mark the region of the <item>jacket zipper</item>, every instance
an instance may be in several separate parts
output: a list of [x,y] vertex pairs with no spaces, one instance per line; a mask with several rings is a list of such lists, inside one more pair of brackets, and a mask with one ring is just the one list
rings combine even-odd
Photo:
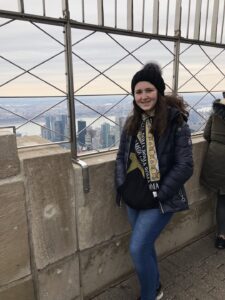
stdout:
[[165,213],[162,205],[160,201],[159,202],[160,208],[162,213],[164,214]]
[[128,160],[129,160],[130,148],[132,139],[130,136],[129,141],[129,152],[126,159],[126,170],[127,172]]

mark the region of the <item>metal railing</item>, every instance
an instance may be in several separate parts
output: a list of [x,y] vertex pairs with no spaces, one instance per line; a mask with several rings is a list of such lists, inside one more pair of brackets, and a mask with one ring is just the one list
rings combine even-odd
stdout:
[[[168,91],[182,94],[189,105],[193,131],[198,131],[202,129],[209,115],[209,109],[205,111],[204,102],[210,107],[212,100],[220,96],[224,89],[225,77],[223,70],[225,38],[224,29],[225,1],[183,0],[123,0],[88,0],[54,1],[54,5],[49,6],[49,1],[41,0],[30,6],[28,1],[20,0],[18,2],[6,1],[0,7],[0,35],[3,45],[0,49],[0,62],[3,72],[0,82],[0,121],[13,116],[11,123],[6,125],[15,126],[17,133],[30,124],[40,127],[42,137],[47,139],[46,144],[58,143],[66,147],[70,144],[73,158],[85,153],[107,151],[117,146],[125,115],[129,112],[132,100],[129,83],[132,75],[148,60],[157,60],[161,64]],[[26,31],[25,44],[17,42],[18,37],[22,39]],[[102,97],[105,103],[99,104]],[[90,119],[87,123],[85,117]]]

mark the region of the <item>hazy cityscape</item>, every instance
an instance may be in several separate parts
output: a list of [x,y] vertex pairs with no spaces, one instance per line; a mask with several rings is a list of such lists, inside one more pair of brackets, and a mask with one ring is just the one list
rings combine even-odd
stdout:
[[[132,100],[131,96],[124,97],[120,95],[114,96],[80,96],[75,103],[77,142],[77,149],[78,153],[82,152],[112,148],[118,146],[121,131],[127,116],[131,110],[131,104]],[[1,109],[0,120],[1,126],[15,126],[18,137],[29,135],[38,135],[51,142],[58,142],[69,141],[70,132],[69,125],[69,119],[67,109],[67,100],[60,97],[46,98],[0,98]],[[192,132],[194,132],[202,130],[211,110],[211,106],[213,98],[210,94],[199,103],[197,102],[203,96],[199,93],[194,95],[188,94],[184,97],[190,106],[195,108],[190,110],[189,123]]]

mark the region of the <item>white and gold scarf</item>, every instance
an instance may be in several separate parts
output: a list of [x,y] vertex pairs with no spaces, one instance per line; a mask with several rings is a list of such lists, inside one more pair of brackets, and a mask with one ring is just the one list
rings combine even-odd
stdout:
[[154,135],[151,133],[152,121],[153,116],[150,116],[146,114],[142,114],[142,120],[140,128],[138,132],[137,137],[135,141],[135,150],[137,157],[141,164],[144,170],[144,173],[151,191],[158,191],[159,187],[160,175],[158,160],[155,144],[155,142]]

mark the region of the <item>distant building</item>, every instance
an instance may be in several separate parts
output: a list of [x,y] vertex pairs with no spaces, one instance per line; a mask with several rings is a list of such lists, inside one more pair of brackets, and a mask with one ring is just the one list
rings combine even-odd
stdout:
[[65,137],[69,137],[69,128],[68,115],[64,114],[60,116],[62,117],[61,118],[63,126],[63,135],[65,136],[64,138],[65,140]]
[[88,132],[87,133],[85,137],[85,143],[86,149],[87,151],[92,150],[93,150],[92,142],[92,138]]
[[108,136],[108,146],[106,147],[114,147],[115,145],[115,135],[111,134]]
[[68,137],[69,130],[68,123],[68,119],[67,115],[63,114],[64,115],[59,115],[55,116],[49,115],[45,117],[45,127],[47,128],[42,128],[41,130],[41,134],[43,138],[47,139],[53,142],[57,142],[66,140],[66,137]]
[[45,128],[41,127],[41,136],[45,139],[46,139],[50,140],[49,135],[49,130],[48,130]]
[[53,141],[56,142],[62,141],[65,139],[63,138],[64,132],[64,125],[62,120],[55,120],[53,129],[55,132],[54,131],[54,136]]
[[80,120],[78,120],[78,144],[82,147],[86,146],[85,145],[86,128],[86,121]]
[[102,148],[106,148],[112,145],[110,145],[110,144],[112,140],[112,138],[110,134],[110,124],[108,123],[103,123],[101,126],[101,135],[100,133],[101,138],[101,142]]
[[115,125],[115,145],[118,145],[119,143],[122,132],[126,119],[126,117],[122,116],[120,117],[116,117],[115,122],[119,125]]
[[54,119],[56,119],[52,116],[47,116],[45,117],[45,121],[46,127],[50,130],[45,129],[44,128],[42,134],[43,132],[44,136],[43,135],[41,135],[45,138],[51,141],[52,141],[52,132],[50,131],[52,128],[52,124],[54,123]]

